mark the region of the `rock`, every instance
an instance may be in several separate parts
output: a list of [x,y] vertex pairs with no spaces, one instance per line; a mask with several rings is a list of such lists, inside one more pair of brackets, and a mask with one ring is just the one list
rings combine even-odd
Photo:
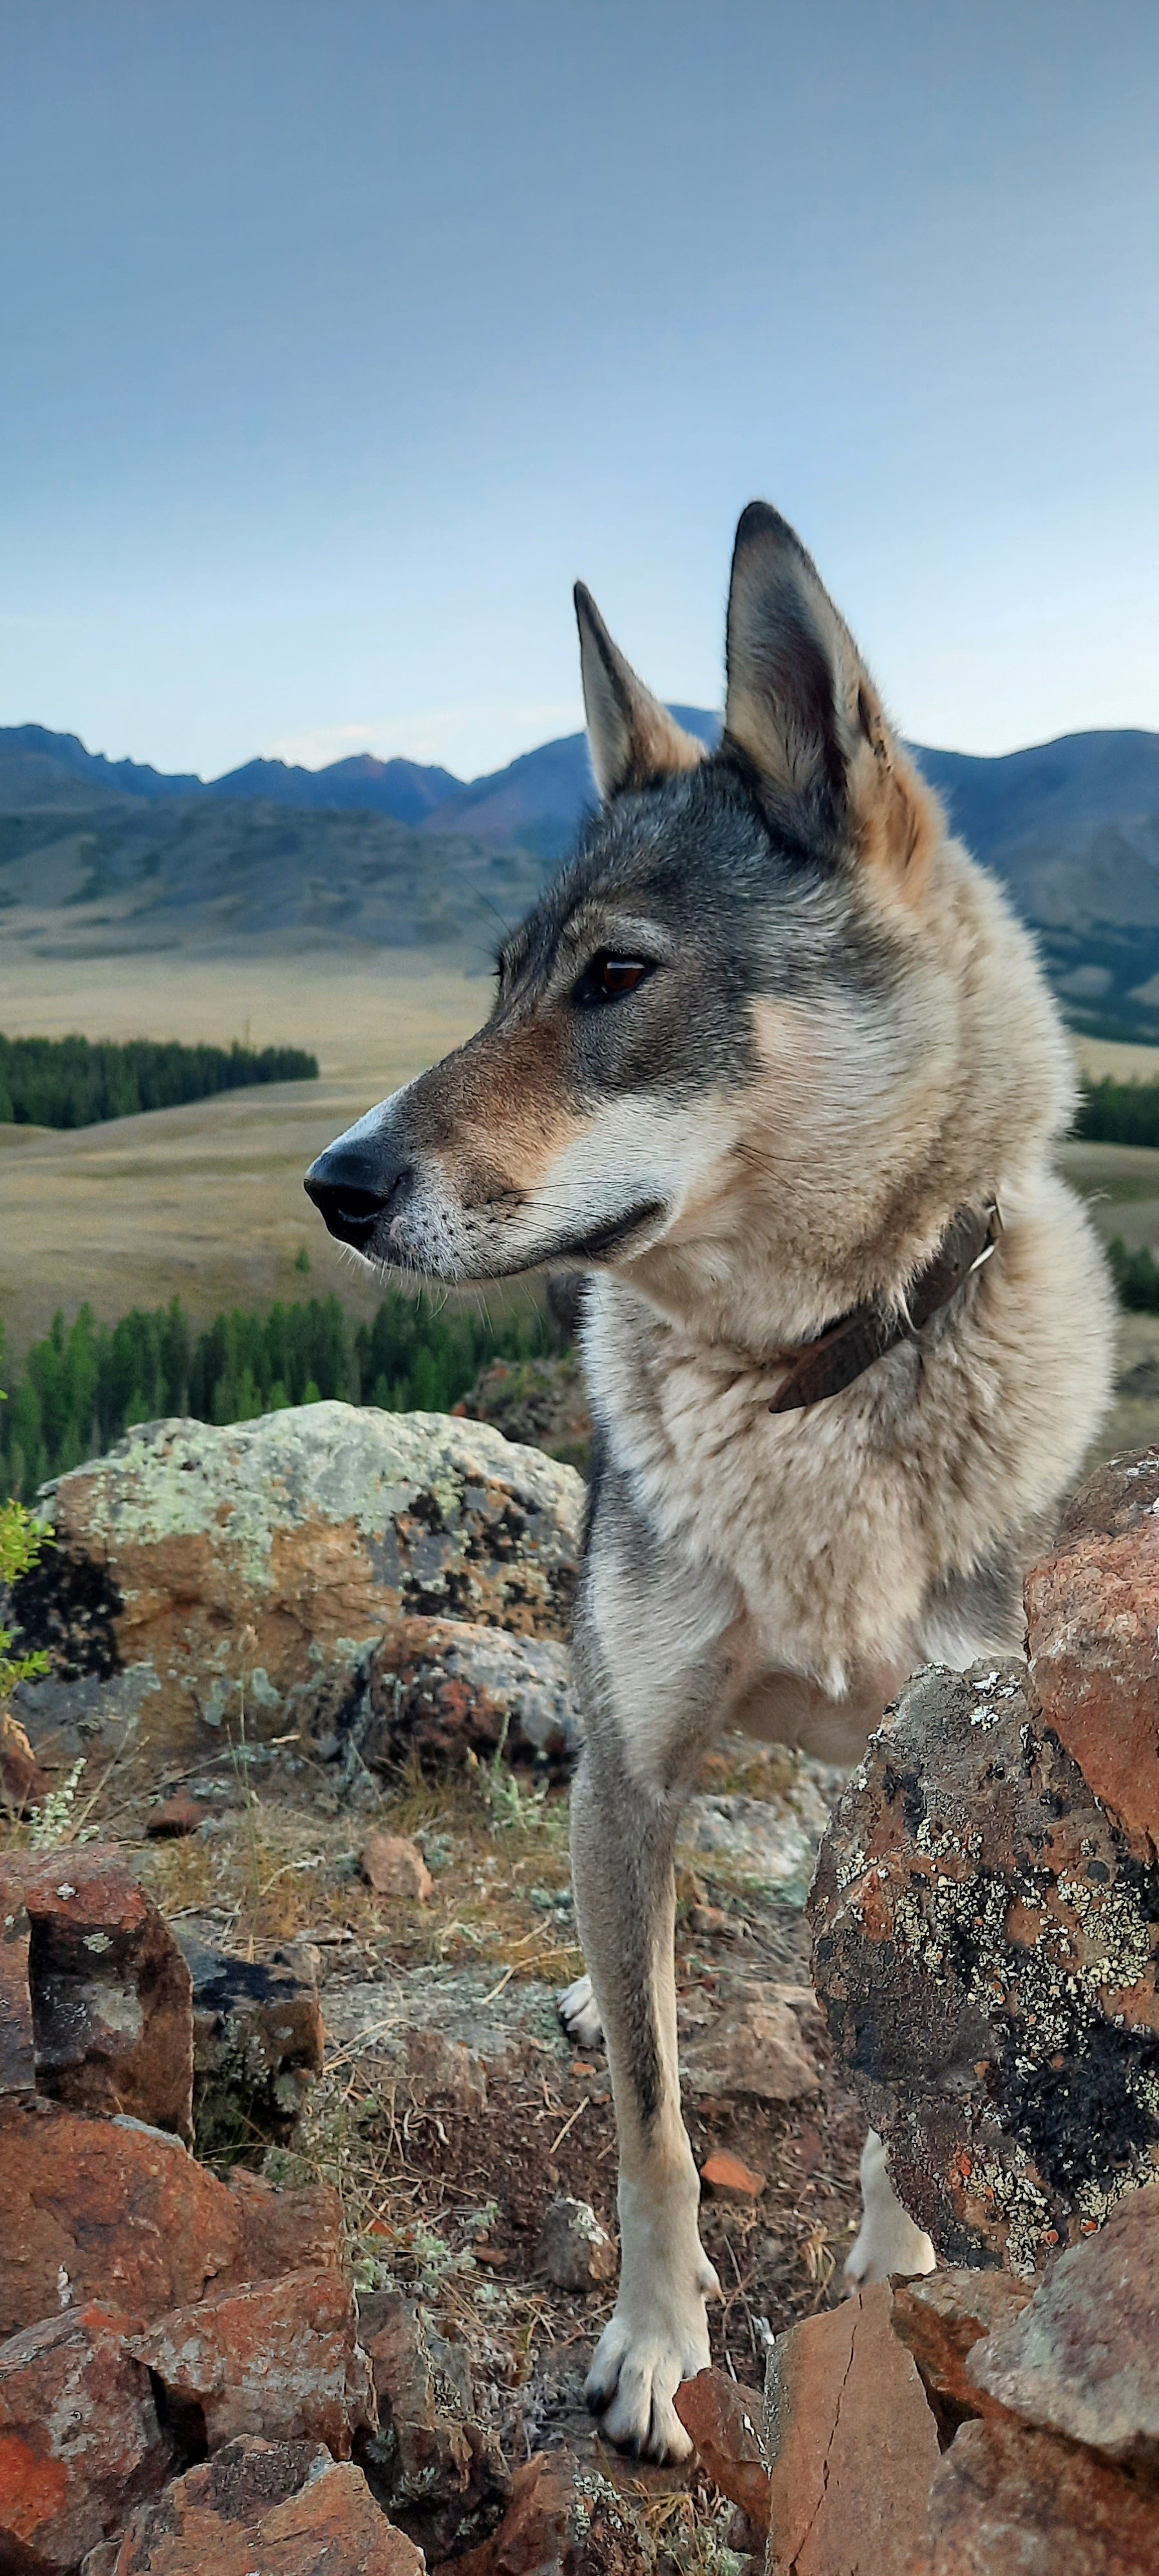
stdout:
[[161,2430],[147,2374],[123,2349],[124,2320],[102,2305],[92,2303],[28,2326],[0,2346],[0,2564],[25,2576],[72,2569],[110,2533],[117,2532],[138,2502],[161,2487],[170,2466],[171,2446]]
[[682,2052],[682,2067],[696,2095],[727,2099],[743,2097],[767,2101],[793,2101],[820,2090],[819,2070],[803,2044],[796,2015],[770,1985],[753,1981],[729,1996],[701,2039]]
[[578,1468],[581,1473],[588,1473],[592,1435],[590,1408],[579,1352],[572,1349],[558,1357],[532,1358],[520,1362],[494,1361],[484,1370],[459,1409],[468,1418],[491,1422],[509,1439],[528,1443]]
[[325,2576],[423,2576],[423,2556],[377,2507],[360,2468],[335,2462],[323,2447],[304,2441],[275,2443],[238,2439],[170,2485],[160,2499],[135,2513],[111,2565],[98,2576],[233,2576]]
[[979,2390],[1020,2418],[1097,2449],[1119,2465],[1159,2471],[1159,2183],[1118,2203],[1099,2232],[1060,2255],[1028,2305],[1006,2319],[997,2318],[986,2343],[973,2351],[968,2371]]
[[9,1853],[0,1864],[0,1927],[24,1904],[30,1927],[28,1962],[37,2090],[76,2109],[115,2117],[117,2113],[190,2135],[193,2067],[191,1989],[188,1968],[162,1916],[114,1850],[92,1845],[41,1855]]
[[[109,2299],[138,2326],[201,2298],[206,2290],[258,2277],[263,2248],[283,2231],[271,2229],[267,2210],[255,2227],[246,2196],[230,2190],[190,2156],[173,2136],[131,2122],[96,2120],[35,2098],[0,2109],[0,2334],[8,2335],[65,2307],[97,2298]],[[308,2190],[302,2216],[294,2208],[298,2195],[283,2194],[285,2231],[318,2232],[317,2193]]]
[[758,2199],[766,2188],[767,2177],[751,2169],[728,2150],[716,2149],[709,2155],[702,2169],[702,2181],[714,2195],[737,2199]]
[[22,1891],[0,1862],[0,2097],[31,2092],[35,2084],[35,2044],[30,1978],[30,1923]]
[[1115,2576],[1159,2576],[1159,2500],[1106,2462],[1048,2434],[1005,2420],[966,2422],[936,2469],[930,2496],[928,2533],[911,2566],[913,2576]]
[[902,1692],[895,1724],[875,1737],[839,1805],[821,1851],[813,1893],[814,1977],[839,2057],[849,2069],[873,2127],[888,2139],[890,2173],[903,2204],[946,2262],[1035,2271],[1058,2243],[1076,2239],[1132,2186],[1153,2180],[1159,2167],[1159,2003],[1154,1975],[1159,1873],[1140,1863],[1055,1737],[1029,1721],[1022,1666],[985,1664],[961,1676],[930,1668]]
[[243,2243],[234,2269],[239,2278],[250,2281],[272,2279],[295,2269],[340,2267],[344,2230],[342,2203],[337,2190],[324,2182],[283,2190],[243,2165],[235,2165],[228,2176],[228,2189],[240,2208]]
[[911,2351],[928,2394],[945,2416],[947,2408],[971,2414],[996,2412],[994,2401],[979,2389],[970,2373],[969,2356],[987,2335],[1019,2314],[1032,2296],[1030,2286],[1001,2271],[941,2270],[894,2284],[893,2330]]
[[[624,2496],[596,2470],[582,2467],[572,2451],[561,2449],[536,2455],[515,2474],[509,2507],[496,2532],[482,2546],[453,2562],[454,2576],[650,2576],[656,2565],[656,2550],[645,2525]],[[451,2576],[451,2565],[433,2570],[431,2576]]]
[[563,2197],[552,2203],[546,2212],[537,2252],[537,2262],[557,2288],[573,2291],[586,2290],[614,2278],[619,2264],[615,2245],[597,2220],[594,2210],[585,2201]]
[[675,2411],[692,2440],[710,2480],[741,2510],[760,2535],[767,2535],[770,2522],[770,2477],[763,2455],[761,2437],[761,2400],[720,2371],[709,2368],[681,2385],[674,2398]]
[[1148,1864],[1159,1859],[1159,1739],[1156,1641],[1159,1619],[1159,1452],[1153,1449],[1111,1459],[1099,1468],[1070,1504],[1057,1546],[1029,1571],[1026,1588],[1030,1674],[1028,1703],[1037,1727],[1052,1727],[1101,1802],[1113,1811],[1131,1850]]
[[367,1720],[361,1746],[363,1758],[373,1768],[399,1769],[416,1758],[426,1770],[440,1772],[468,1758],[491,1758],[502,1745],[510,1755],[559,1762],[578,1751],[580,1732],[565,1647],[548,1639],[514,1635],[476,1620],[414,1617],[395,1622],[370,1661],[367,1680]]
[[423,2308],[398,2294],[381,2292],[364,2296],[359,2303],[360,2332],[370,2365],[379,2418],[379,2430],[365,2446],[364,2459],[376,2494],[391,2512],[408,2515],[413,2533],[420,2532],[429,2553],[464,2544],[484,2505],[510,2492],[511,2481],[496,2437],[478,2421],[469,2362],[465,2351],[440,2334]]
[[777,2338],[769,2357],[766,2387],[765,2439],[770,2468],[768,2576],[847,2576],[847,2571],[872,2568],[875,2576],[911,2576],[915,2553],[926,2534],[930,2488],[939,2458],[938,2434],[914,2361],[891,2331],[891,2291],[883,2284],[848,2298],[839,2309],[810,2316]]
[[310,2084],[321,2073],[324,2060],[324,2031],[315,1968],[298,1952],[280,1951],[268,1962],[250,1961],[215,1951],[179,1929],[178,1936],[192,1977],[195,2127],[199,2154],[206,2156],[262,2140],[284,2144],[291,2135]]
[[338,2271],[304,2270],[251,2287],[217,2292],[158,2319],[145,2333],[131,2337],[128,2348],[164,2387],[173,2420],[183,2425],[188,2448],[216,2450],[234,2439],[259,2433],[272,2441],[322,2440],[335,2458],[348,2459],[356,2433],[375,2429],[376,2418],[367,2359],[358,2342],[358,2324],[352,2291]]
[[153,1839],[180,1838],[196,1832],[204,1820],[207,1812],[187,1789],[179,1789],[168,1798],[157,1803],[150,1812],[146,1822],[146,1834]]
[[687,1804],[680,1827],[680,1850],[699,1864],[707,1860],[745,1880],[755,1880],[787,1902],[803,1907],[815,1865],[817,1851],[833,1804],[848,1775],[832,1766],[801,1754],[794,1759],[790,1784],[775,1798],[709,1793],[694,1796]]
[[19,1711],[33,1737],[36,1696],[70,1682],[135,1678],[155,1754],[200,1746],[207,1728],[237,1728],[243,1705],[250,1742],[304,1723],[337,1742],[362,1713],[364,1670],[387,1625],[410,1615],[464,1618],[537,1636],[565,1635],[577,1574],[584,1487],[573,1471],[508,1443],[486,1425],[321,1402],[225,1428],[176,1420],[135,1427],[109,1454],[45,1487],[42,1510],[57,1543],[15,1589],[13,1607],[27,1648],[46,1646],[56,1680],[26,1686]]
[[368,1836],[359,1859],[362,1873],[376,1894],[392,1900],[426,1903],[432,1895],[434,1883],[418,1845],[407,1838],[376,1830]]
[[416,2102],[423,2104],[443,2102],[463,2117],[480,2117],[487,2108],[486,2072],[479,2057],[463,2043],[449,2039],[438,2029],[416,2029],[406,2033],[405,2060],[408,2079]]
[[21,1816],[35,1807],[42,1806],[54,1784],[52,1776],[37,1760],[25,1729],[7,1710],[0,1710],[0,1800],[15,1816]]

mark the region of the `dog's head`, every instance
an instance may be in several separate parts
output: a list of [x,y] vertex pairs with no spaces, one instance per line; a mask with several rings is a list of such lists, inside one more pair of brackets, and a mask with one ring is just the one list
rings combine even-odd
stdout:
[[372,1260],[447,1281],[486,1280],[554,1261],[617,1268],[649,1282],[683,1244],[711,1267],[714,1247],[743,1228],[756,1174],[787,1242],[818,1236],[819,1206],[878,1184],[900,1083],[920,1127],[944,994],[922,931],[930,864],[943,838],[940,812],[890,732],[867,670],[801,542],[773,509],[754,503],[738,526],[728,617],[726,718],[720,749],[707,757],[634,676],[583,588],[576,591],[590,747],[602,805],[571,861],[502,953],[492,1015],[467,1044],[369,1113],[316,1161],[305,1183],[332,1232]]

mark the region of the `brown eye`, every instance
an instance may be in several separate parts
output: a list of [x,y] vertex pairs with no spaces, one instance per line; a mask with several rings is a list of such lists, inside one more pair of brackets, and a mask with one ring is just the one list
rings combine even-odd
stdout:
[[594,956],[574,988],[572,1000],[582,1008],[600,1007],[630,995],[647,979],[652,970],[651,961],[606,950]]
[[595,972],[600,992],[609,999],[633,992],[644,979],[647,972],[646,964],[641,960],[621,957],[608,954],[595,960]]

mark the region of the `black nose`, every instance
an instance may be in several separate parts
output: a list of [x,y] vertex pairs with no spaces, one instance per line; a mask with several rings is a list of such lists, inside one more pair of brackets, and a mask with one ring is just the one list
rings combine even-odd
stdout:
[[360,1250],[366,1250],[380,1218],[399,1195],[409,1173],[403,1160],[382,1143],[341,1138],[316,1160],[305,1177],[304,1186],[332,1235]]

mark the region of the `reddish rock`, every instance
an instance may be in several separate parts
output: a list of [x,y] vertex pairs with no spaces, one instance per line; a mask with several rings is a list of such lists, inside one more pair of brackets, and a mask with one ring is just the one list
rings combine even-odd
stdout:
[[90,1671],[94,1635],[122,1693],[138,1689],[154,1754],[204,1748],[207,1728],[237,1727],[243,1709],[250,1738],[283,1735],[295,1725],[329,1741],[387,1627],[411,1616],[465,1619],[558,1639],[566,1635],[578,1570],[583,1488],[578,1475],[480,1425],[325,1402],[222,1428],[183,1419],[133,1427],[107,1456],[60,1478],[49,1499],[55,1545],[16,1588],[14,1606],[25,1648],[46,1647],[65,1671],[76,1648]]
[[393,1770],[417,1758],[426,1769],[440,1773],[470,1757],[490,1759],[502,1745],[510,1755],[558,1761],[576,1751],[580,1735],[565,1647],[547,1638],[518,1635],[471,1620],[411,1617],[392,1624],[371,1662],[368,1675],[369,1720],[362,1744],[363,1758],[372,1766]]
[[1033,2272],[1133,2186],[1153,2180],[1159,2167],[1159,1997],[1156,1990],[1159,1872],[1142,1866],[1055,1736],[1030,1722],[1021,1665],[985,1663],[962,1675],[927,1669],[902,1692],[895,1723],[875,1737],[837,1807],[821,1848],[811,1900],[815,1980],[838,2054],[858,2088],[871,2125],[888,2140],[890,2174],[909,2215],[930,2234],[943,2261]]
[[63,2302],[104,2296],[134,2319],[146,2319],[202,2294],[209,2280],[229,2272],[240,2254],[243,2230],[238,2205],[224,2185],[194,2161],[176,2139],[156,2131],[93,2118],[39,2100],[8,2109],[0,2122],[0,2332],[8,2333],[56,2312]]
[[913,2355],[924,2385],[933,2399],[970,2414],[997,2412],[994,2400],[974,2383],[968,2359],[987,2335],[1019,2315],[1032,2295],[1030,2285],[997,2270],[940,2270],[894,2284],[893,2329]]
[[41,1855],[11,1853],[0,1866],[0,1920],[7,1918],[23,1897],[31,1928],[30,1968],[37,2090],[77,2110],[132,2117],[187,2137],[191,2128],[193,2061],[191,1985],[185,1961],[161,1914],[113,1849],[93,1845]]
[[29,1973],[30,1924],[22,1893],[0,1863],[0,2096],[32,2092],[35,2082],[34,2028]]
[[908,2576],[1159,2576],[1159,2497],[1088,2451],[1008,2420],[966,2422],[939,2464],[932,2483],[927,2534],[913,2560]]
[[478,2422],[469,2361],[464,2349],[441,2336],[422,2307],[396,2293],[373,2293],[359,2301],[360,2332],[370,2365],[380,2424],[363,2455],[376,2492],[390,2511],[407,2513],[431,2552],[463,2544],[485,2503],[510,2492],[511,2482],[496,2436]]
[[54,1786],[52,1776],[38,1762],[25,1730],[8,1712],[0,1711],[0,1802],[18,1817],[33,1808],[42,1805]]
[[535,2456],[515,2474],[510,2505],[495,2534],[478,2548],[431,2572],[436,2576],[468,2576],[649,2576],[656,2564],[656,2550],[646,2528],[624,2496],[595,2469],[582,2468],[573,2453],[561,2450]]
[[770,2464],[768,2576],[845,2576],[845,2571],[872,2569],[875,2576],[910,2576],[915,2552],[926,2536],[930,2488],[939,2458],[937,2429],[912,2357],[891,2331],[891,2291],[883,2284],[847,2300],[839,2309],[807,2318],[778,2338],[769,2358],[764,2435]]
[[228,2189],[240,2208],[243,2231],[242,2245],[235,2269],[241,2280],[274,2279],[286,2272],[311,2268],[340,2268],[343,2248],[343,2210],[338,2190],[323,2183],[282,2190],[248,2168],[238,2165],[229,2172]]
[[1159,1480],[1159,1451],[1151,1449],[1115,1458],[1099,1468],[1070,1504],[1057,1545],[1028,1574],[1026,1589],[1030,1670],[1028,1701],[1037,1724],[1053,1728],[1100,1800],[1114,1812],[1135,1855],[1153,1864],[1159,1856]]
[[284,2144],[291,2136],[305,2098],[324,2063],[324,2029],[313,1953],[307,1958],[308,1944],[276,1953],[272,1961],[252,1961],[215,1951],[185,1934],[180,1943],[193,1980],[194,2118],[198,2151],[204,2157],[261,2139]]
[[776,2102],[793,2101],[820,2090],[819,2070],[803,2043],[796,2013],[770,1985],[752,1981],[728,1997],[701,2038],[682,2051],[682,2066],[696,2095],[724,2099],[743,2097]]
[[100,2565],[99,2576],[223,2576],[423,2576],[423,2556],[376,2505],[360,2469],[335,2462],[324,2448],[307,2442],[270,2443],[238,2439],[170,2485],[160,2499],[136,2512],[110,2565]]
[[1061,2255],[1025,2309],[996,2325],[971,2358],[970,2374],[981,2391],[1019,2417],[1097,2449],[1119,2464],[1159,2471],[1159,2184],[1130,2196],[1111,2211],[1103,2229]]
[[709,2156],[702,2169],[702,2181],[713,2194],[725,2197],[756,2200],[766,2188],[767,2178],[751,2169],[729,2151],[718,2149]]
[[678,2388],[674,2401],[676,2413],[692,2439],[709,2478],[744,2514],[762,2536],[769,2531],[771,2502],[770,2475],[763,2456],[761,2436],[762,2403],[752,2391],[742,2388],[722,2371],[709,2368]]
[[615,2278],[619,2264],[616,2247],[596,2217],[589,2203],[564,2196],[548,2206],[537,2249],[537,2263],[556,2286],[569,2291],[584,2291]]
[[136,2504],[163,2484],[171,2459],[170,2445],[160,2429],[147,2375],[124,2351],[124,2320],[95,2302],[27,2327],[0,2346],[0,2565],[30,2576],[71,2569],[108,2534],[119,2531]]
[[433,1893],[433,1881],[419,1847],[410,1839],[376,1830],[368,1836],[360,1857],[362,1873],[376,1894],[391,1900],[427,1902]]
[[180,1838],[196,1833],[208,1813],[187,1789],[181,1788],[151,1809],[146,1822],[146,1832],[149,1837],[157,1839]]
[[276,2219],[267,2201],[257,2210],[247,2185],[230,2190],[168,2135],[129,2123],[90,2119],[33,2098],[0,2111],[0,2334],[8,2335],[70,2304],[103,2296],[140,2325],[202,2297],[206,2290],[259,2278],[273,2256],[275,2268],[284,2269],[287,2246],[297,2246],[296,2262],[320,2258],[333,2235],[333,2203],[320,2189],[280,2195],[281,2213]]
[[373,2429],[376,2421],[366,2357],[359,2345],[354,2295],[339,2272],[310,2269],[244,2289],[220,2291],[162,2317],[143,2334],[131,2337],[129,2349],[162,2384],[179,2420],[195,2420],[211,2453],[236,2438],[258,2434],[273,2441],[322,2440],[335,2458],[348,2459],[356,2432]]

